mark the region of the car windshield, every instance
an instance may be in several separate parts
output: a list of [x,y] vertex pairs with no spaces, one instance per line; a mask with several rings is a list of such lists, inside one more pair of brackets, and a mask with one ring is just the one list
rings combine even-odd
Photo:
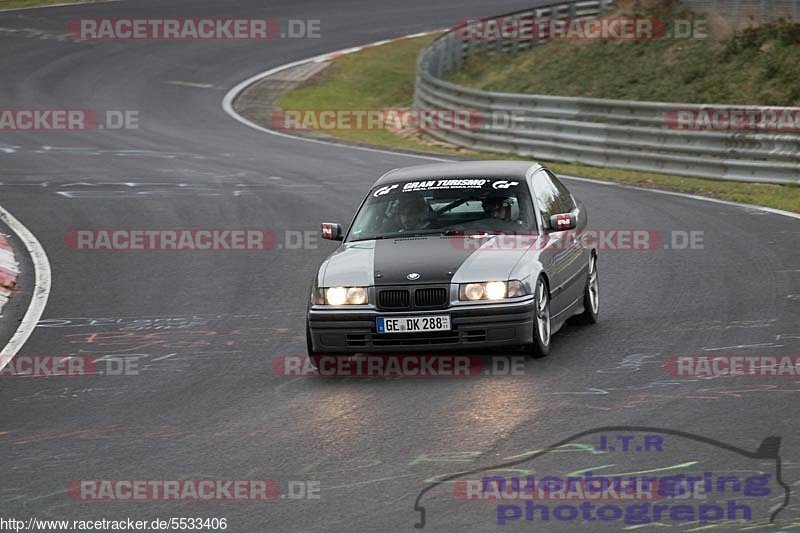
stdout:
[[356,216],[348,237],[349,242],[374,239],[412,237],[432,234],[455,235],[466,233],[531,233],[536,231],[535,217],[529,192],[524,180],[492,178],[478,178],[458,179],[448,178],[411,181],[376,187],[372,190]]

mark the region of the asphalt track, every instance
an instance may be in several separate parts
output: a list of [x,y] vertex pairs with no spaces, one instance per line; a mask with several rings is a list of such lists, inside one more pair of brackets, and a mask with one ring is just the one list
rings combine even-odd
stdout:
[[[325,241],[310,249],[211,253],[172,252],[94,253],[70,251],[63,239],[74,228],[267,228],[277,233],[316,230],[319,220],[347,222],[366,188],[387,169],[421,162],[416,158],[305,142],[266,135],[232,120],[219,106],[226,90],[259,71],[322,53],[443,26],[468,16],[486,16],[527,6],[530,2],[412,1],[382,4],[352,1],[163,1],[148,0],[0,13],[0,108],[138,109],[142,128],[131,132],[0,132],[0,203],[37,235],[52,264],[52,289],[43,320],[20,354],[122,354],[138,362],[139,376],[0,379],[0,518],[147,519],[187,516],[227,517],[230,532],[413,529],[416,497],[434,477],[493,465],[601,426],[649,426],[686,431],[754,451],[765,436],[782,436],[783,479],[800,490],[800,426],[797,422],[798,379],[765,377],[707,381],[670,378],[661,365],[672,354],[800,354],[800,220],[728,205],[572,180],[567,183],[588,207],[594,227],[704,232],[704,249],[604,253],[601,257],[601,323],[591,327],[569,325],[556,336],[550,358],[526,362],[523,375],[406,380],[286,378],[274,375],[269,364],[274,356],[304,354],[304,315],[308,286],[318,264],[334,247]],[[73,42],[64,38],[66,22],[74,17],[259,17],[321,19],[323,38],[261,42]],[[259,502],[82,502],[66,497],[70,479],[270,478],[284,490],[291,479],[320,481],[320,500]],[[455,502],[441,486],[427,494],[427,529],[484,531],[495,524],[492,505]],[[690,440],[642,460],[617,456],[581,462],[570,454],[548,466],[566,472],[597,465],[647,463],[645,469],[667,468],[691,460],[711,469],[723,452]],[[779,515],[777,524],[785,531],[800,521],[796,499]],[[575,524],[561,521],[550,529],[574,529]],[[23,274],[32,280],[30,263]]]

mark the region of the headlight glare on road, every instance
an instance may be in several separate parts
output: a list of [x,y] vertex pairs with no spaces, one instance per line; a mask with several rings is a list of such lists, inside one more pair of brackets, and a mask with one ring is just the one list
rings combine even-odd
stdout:
[[345,305],[362,305],[368,303],[368,290],[364,287],[330,287],[325,290],[325,303],[336,306]]

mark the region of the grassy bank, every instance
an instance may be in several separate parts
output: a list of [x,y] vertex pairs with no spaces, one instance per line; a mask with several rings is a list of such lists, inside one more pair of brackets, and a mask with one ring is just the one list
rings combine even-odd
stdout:
[[[387,44],[341,57],[316,77],[305,82],[295,89],[284,94],[278,104],[285,109],[376,109],[411,106],[416,59],[420,49],[432,39],[426,37]],[[744,183],[692,178],[553,162],[547,162],[552,169],[560,173],[641,186],[682,192],[800,212],[800,187]],[[404,132],[400,134],[384,130],[334,130],[327,133],[345,140],[439,154],[472,157],[480,159],[522,159],[513,155],[502,156],[475,152],[435,143],[416,133]]]
[[[462,70],[448,78],[454,82],[488,91],[670,102],[750,105],[800,106],[800,25],[781,22],[735,32],[713,21],[701,24],[703,38],[588,41],[567,40],[557,41],[514,55],[507,54],[477,55],[467,60]],[[668,16],[694,16],[677,13]]]
[[[392,43],[343,56],[314,78],[305,82],[297,88],[284,94],[277,104],[284,109],[337,109],[354,110],[408,107],[412,102],[416,60],[420,50],[434,38],[422,37]],[[414,139],[401,136],[387,130],[362,130],[354,129],[331,131],[335,136],[352,141],[386,145],[408,149],[420,149],[420,142]],[[441,154],[449,151],[435,148],[431,150]]]

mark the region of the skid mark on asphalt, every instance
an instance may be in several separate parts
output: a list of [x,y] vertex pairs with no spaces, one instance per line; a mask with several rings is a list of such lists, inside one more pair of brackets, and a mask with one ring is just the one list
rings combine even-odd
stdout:
[[[562,407],[572,406],[583,408],[592,408],[603,410],[637,409],[647,406],[658,407],[670,402],[692,400],[696,401],[741,400],[749,401],[762,395],[783,394],[793,395],[800,393],[800,380],[795,382],[776,384],[719,386],[690,389],[682,389],[679,396],[675,394],[662,394],[646,392],[636,392],[644,387],[606,388],[590,388],[580,391],[557,391],[542,394],[563,397],[576,396],[583,399],[579,402],[569,402]],[[685,380],[685,383],[675,382],[666,382],[649,384],[654,388],[668,387],[691,384],[698,380]],[[594,397],[601,401],[602,405],[591,406],[586,404],[587,396]]]
[[381,478],[363,481],[356,482],[340,485],[325,487],[326,490],[332,490],[348,488],[370,484],[393,480],[403,478],[410,477],[418,474],[404,474],[400,475]]
[[275,395],[279,395],[283,394],[284,390],[290,386],[294,383],[300,381],[302,381],[306,378],[302,377],[296,377],[296,378],[280,384],[273,389]]
[[42,319],[37,323],[37,328],[74,328],[97,327],[113,327],[117,326],[119,330],[126,331],[188,329],[196,327],[229,320],[236,321],[246,321],[250,320],[258,322],[271,319],[276,315],[285,316],[296,310],[284,308],[272,308],[268,311],[263,313],[245,314],[192,314],[168,316],[158,315],[145,315],[114,317],[70,317]]
[[50,441],[72,440],[81,441],[92,441],[118,439],[127,440],[133,437],[167,439],[175,438],[192,434],[189,430],[180,430],[170,426],[125,426],[121,424],[101,427],[64,430],[22,431],[12,431],[5,438],[1,438],[0,442],[9,445],[26,445]]
[[765,342],[763,343],[745,344],[729,346],[721,347],[703,347],[702,350],[705,351],[712,351],[735,350],[751,348],[773,348],[784,347],[784,345],[771,342]]
[[151,190],[145,190],[131,191],[127,190],[63,191],[56,192],[57,195],[71,199],[110,199],[114,198],[135,199],[148,199],[154,196],[161,198],[181,196],[220,197],[230,195],[234,197],[247,196],[252,195],[252,192],[243,190],[223,191],[212,190],[201,187],[196,187],[191,189]]
[[777,322],[777,318],[770,318],[768,319],[729,321],[708,320],[706,321],[690,321],[680,322],[675,326],[680,329],[697,330],[697,331],[712,330],[745,329],[773,327]]
[[13,154],[51,155],[66,156],[72,155],[81,156],[100,156],[135,157],[166,159],[186,159],[207,161],[235,157],[230,153],[219,153],[212,156],[194,153],[178,152],[172,152],[138,149],[101,149],[89,147],[62,147],[46,145],[30,147],[2,145],[7,149],[6,153]]
[[31,39],[48,40],[54,40],[60,42],[79,42],[74,39],[67,33],[59,33],[31,28],[14,28],[0,27],[0,36],[5,37],[18,37]]
[[607,368],[596,370],[597,373],[605,374],[609,374],[635,372],[641,371],[644,365],[661,364],[661,361],[652,361],[651,359],[658,357],[662,354],[658,353],[638,353],[628,355],[615,366]]
[[[232,179],[238,181],[249,176],[219,174],[215,175],[203,174],[202,178],[206,179],[223,180],[223,183],[138,181],[127,181],[109,182],[88,180],[78,180],[70,182],[44,181],[40,182],[28,180],[15,182],[11,181],[0,182],[0,187],[31,188],[44,189],[61,197],[73,199],[116,198],[134,199],[138,198],[186,196],[201,196],[218,197],[231,195],[236,197],[273,192],[277,189],[325,189],[325,183],[293,183],[279,178],[262,183],[251,183],[231,182]],[[182,178],[193,173],[175,173]]]
[[[259,351],[265,346],[303,340],[296,325],[286,326],[284,321],[292,315],[288,310],[274,309],[267,313],[206,315],[111,317],[83,317],[51,318],[40,320],[37,327],[60,335],[60,343],[69,355],[93,357],[95,363],[112,360],[131,361],[132,372],[123,372],[118,376],[135,377],[150,372],[185,372],[203,361],[213,362],[222,358],[228,361],[235,359],[245,364],[254,362],[247,355]],[[268,374],[271,368],[267,358],[256,371]],[[71,379],[102,379],[103,376],[76,376]],[[274,320],[275,314],[280,315],[281,321]],[[263,326],[270,322],[273,326]]]

